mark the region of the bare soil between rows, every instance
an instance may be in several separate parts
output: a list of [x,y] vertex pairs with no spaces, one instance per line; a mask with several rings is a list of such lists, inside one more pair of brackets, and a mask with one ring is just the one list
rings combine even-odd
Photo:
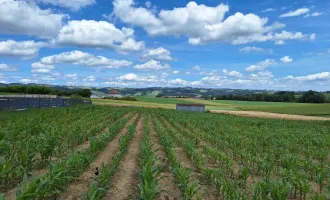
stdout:
[[154,125],[151,119],[151,116],[149,116],[149,125],[151,138],[154,144],[153,146],[153,150],[157,150],[155,154],[159,160],[159,163],[155,163],[160,166],[161,166],[165,169],[164,170],[161,174],[160,185],[165,188],[164,189],[165,191],[161,193],[159,199],[162,200],[171,200],[180,199],[181,193],[179,188],[175,186],[173,174],[170,172],[169,163],[167,156],[164,149],[160,144],[160,140],[155,130]]
[[120,138],[122,135],[127,133],[127,127],[133,123],[136,119],[137,118],[137,114],[135,114],[129,121],[125,126],[116,136],[105,148],[102,152],[100,152],[96,159],[91,163],[89,168],[71,184],[68,186],[66,192],[62,194],[59,198],[56,199],[61,200],[73,200],[80,199],[79,197],[87,193],[90,184],[95,176],[95,173],[96,167],[101,168],[101,164],[103,163],[106,165],[111,162],[113,156],[118,148],[118,142]]
[[143,121],[144,117],[142,116],[139,120],[136,129],[136,133],[131,144],[129,145],[127,155],[125,156],[113,178],[112,186],[104,199],[114,199],[118,200],[135,199],[138,183],[139,185],[138,169],[139,171],[139,162],[140,146],[143,139]]
[[300,115],[282,114],[265,112],[255,111],[238,111],[218,110],[211,110],[212,113],[228,114],[233,115],[239,116],[254,117],[258,118],[277,119],[282,119],[295,120],[299,120],[312,121],[310,120],[317,121],[330,121],[330,118],[320,117],[308,116]]

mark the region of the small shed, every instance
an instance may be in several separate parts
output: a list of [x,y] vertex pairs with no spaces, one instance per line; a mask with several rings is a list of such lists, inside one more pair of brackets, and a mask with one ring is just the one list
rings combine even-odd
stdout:
[[206,105],[200,104],[176,104],[176,110],[179,111],[185,111],[200,112],[204,112],[206,111],[205,106]]

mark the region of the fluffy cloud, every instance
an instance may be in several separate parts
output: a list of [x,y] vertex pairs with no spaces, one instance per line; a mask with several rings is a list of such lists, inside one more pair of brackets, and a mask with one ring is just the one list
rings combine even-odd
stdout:
[[171,55],[170,51],[162,47],[158,47],[160,48],[153,49],[149,49],[140,57],[143,59],[151,59],[167,61],[172,61],[173,59]]
[[170,69],[170,66],[167,64],[162,64],[158,61],[154,60],[151,60],[143,64],[139,64],[134,66],[134,69],[139,70],[159,70]]
[[271,25],[267,26],[268,18],[261,18],[254,14],[243,14],[238,12],[226,18],[224,17],[229,10],[229,5],[220,4],[214,7],[209,7],[202,4],[199,5],[195,2],[189,2],[185,7],[175,8],[172,10],[162,10],[158,13],[154,14],[151,10],[141,7],[134,7],[134,0],[114,0],[114,10],[112,14],[119,18],[123,22],[144,28],[151,36],[170,35],[179,36],[183,35],[189,38],[189,43],[195,45],[217,42],[230,42],[234,44],[239,44],[258,41],[260,42],[264,41],[275,40],[273,30],[284,28],[284,25],[277,22]]
[[44,57],[38,62],[32,64],[32,70],[35,69],[35,73],[39,72],[40,73],[47,73],[51,72],[52,69],[54,69],[54,65],[58,64],[62,64],[81,65],[86,67],[103,68],[111,69],[115,69],[123,67],[127,67],[131,65],[132,63],[128,61],[124,60],[114,60],[101,56],[95,56],[91,54],[79,51],[73,51],[69,52],[64,52],[60,54]]
[[118,80],[124,82],[136,82],[153,83],[158,83],[164,81],[164,80],[156,76],[139,76],[133,73],[129,73],[116,78]]
[[269,8],[267,9],[266,9],[260,12],[266,13],[264,12],[273,12],[278,10],[274,8]]
[[83,81],[94,82],[96,79],[97,78],[93,76],[89,76],[85,78],[84,77]]
[[50,38],[56,35],[61,28],[64,20],[68,16],[61,14],[54,14],[50,9],[44,10],[40,9],[38,6],[31,2],[11,0],[0,0],[0,31],[5,33],[14,34],[21,34],[32,35],[44,38]]
[[96,3],[95,0],[36,0],[45,4],[50,4],[61,7],[68,8],[74,11],[78,11],[80,9],[89,5],[95,4]]
[[312,41],[316,39],[316,34],[315,33],[310,35],[310,40]]
[[114,60],[101,56],[95,56],[91,54],[79,51],[73,51],[69,52],[66,52],[56,55],[45,57],[41,59],[41,63],[43,63],[48,65],[61,64],[65,64],[82,65],[88,67],[98,67],[111,69],[115,69],[123,67],[127,67],[131,65],[132,63],[128,61],[124,60]]
[[68,74],[63,77],[73,80],[77,80],[78,79],[78,75],[75,73],[71,74]]
[[181,72],[177,70],[175,70],[171,72],[174,74],[177,74]]
[[127,52],[138,51],[142,50],[145,46],[144,42],[142,41],[134,41],[136,40],[132,38],[128,38],[126,41],[122,42],[122,44],[116,49],[121,53],[126,54]]
[[325,14],[322,12],[315,12],[311,14],[307,14],[303,17],[309,18],[307,17],[317,17]]
[[288,56],[285,56],[280,59],[281,61],[281,62],[285,63],[289,63],[293,61],[293,59]]
[[255,80],[269,80],[273,78],[274,78],[274,76],[271,72],[267,71],[261,71],[256,74],[250,74],[249,77],[250,79]]
[[260,53],[273,53],[273,50],[271,49],[266,49],[253,46],[249,47],[245,47],[240,49],[239,51],[245,53],[255,52]]
[[260,71],[261,71],[271,66],[272,65],[276,64],[276,61],[272,59],[265,59],[267,60],[257,63],[259,64],[253,65],[252,65],[247,68],[246,69],[247,72]]
[[223,72],[223,74],[227,76],[240,78],[243,77],[243,74],[239,72],[235,71],[229,71],[225,69],[221,72]]
[[24,59],[28,59],[37,56],[40,48],[47,46],[48,44],[43,42],[27,41],[18,41],[8,40],[6,41],[1,41],[0,44],[0,56],[12,56],[19,57]]
[[16,67],[9,66],[6,64],[1,64],[0,62],[0,71],[13,72],[19,71],[18,70]]
[[31,66],[32,70],[30,71],[33,73],[41,73],[45,74],[53,72],[52,70],[56,67],[55,66],[50,64],[45,64],[38,62],[34,63]]
[[197,65],[191,68],[193,69],[191,70],[196,71],[200,71],[201,69],[201,67]]
[[209,83],[215,82],[220,80],[222,78],[219,76],[206,76],[208,77],[204,77],[200,80],[202,81],[200,82]]
[[115,49],[121,52],[132,51],[140,51],[144,46],[144,42],[136,42],[134,38],[134,30],[129,28],[125,28],[120,29],[116,28],[114,24],[104,21],[82,20],[80,21],[69,21],[60,31],[57,37],[53,42],[58,45],[65,45],[83,47],[97,48],[106,49]]
[[305,40],[309,38],[309,39],[313,40],[312,37],[316,37],[316,35],[314,33],[310,35],[301,33],[301,32],[292,33],[292,32],[283,31],[279,33],[268,33],[267,35],[257,34],[252,36],[244,37],[239,37],[237,40],[233,41],[233,44],[244,44],[252,42],[260,42],[273,41],[278,45],[283,45],[288,40]]
[[19,82],[24,84],[33,83],[38,83],[39,81],[38,80],[34,80],[26,78],[22,79],[20,79]]
[[307,13],[310,11],[308,8],[301,8],[294,11],[291,11],[287,13],[280,15],[281,18],[292,17],[294,17],[306,14]]
[[129,73],[129,74],[124,75],[117,78],[118,80],[125,81],[135,81],[139,78],[138,77],[137,75],[133,73]]
[[167,83],[173,86],[188,86],[190,83],[187,81],[180,79],[172,79],[174,80],[169,80]]
[[322,81],[330,81],[330,72],[323,72],[321,73],[313,74],[305,76],[296,77],[290,76],[284,78],[282,79],[289,80],[295,80],[301,82],[305,82]]

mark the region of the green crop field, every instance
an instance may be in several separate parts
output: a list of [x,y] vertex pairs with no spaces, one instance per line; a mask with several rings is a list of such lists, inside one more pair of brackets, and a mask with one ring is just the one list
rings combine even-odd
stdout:
[[0,199],[99,199],[179,199],[274,200],[327,199],[330,194],[330,159],[329,155],[330,137],[330,121],[301,121],[251,118],[208,113],[177,112],[173,110],[144,108],[127,108],[107,106],[86,105],[61,108],[50,108],[27,111],[19,117],[3,120],[0,125]]
[[247,111],[258,111],[275,113],[286,114],[304,115],[313,116],[319,116],[330,117],[330,103],[320,104],[298,103],[273,102],[253,102],[245,101],[223,100],[215,100],[211,102],[213,102],[235,106],[237,109]]
[[257,106],[259,107],[253,106],[245,106],[239,107],[243,110],[250,111],[259,111],[276,113],[289,114],[301,115],[316,116],[321,116],[330,117],[330,105],[329,103],[325,104],[297,104],[299,103],[291,105],[273,106]]
[[[174,104],[183,103],[187,103],[188,102],[186,101],[179,98],[157,98],[142,96],[139,97],[135,97],[138,101],[143,102],[157,103],[162,104]],[[193,103],[190,101],[189,100],[188,103]]]
[[93,99],[93,104],[100,105],[132,106],[135,107],[143,107],[160,108],[175,109],[175,105],[178,103],[192,103],[205,104],[207,110],[220,110],[243,111],[258,111],[275,113],[286,114],[302,115],[313,116],[330,117],[330,103],[322,104],[293,103],[277,102],[253,102],[245,101],[223,100],[204,100],[188,98],[156,98],[141,96],[143,97],[134,97],[139,101],[123,101],[119,100],[99,99]]

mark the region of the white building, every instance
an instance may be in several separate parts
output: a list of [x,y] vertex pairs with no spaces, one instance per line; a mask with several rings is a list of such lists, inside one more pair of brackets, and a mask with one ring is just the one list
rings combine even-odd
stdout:
[[118,90],[112,89],[108,94],[107,96],[110,97],[117,98],[121,98],[122,96],[120,92]]

